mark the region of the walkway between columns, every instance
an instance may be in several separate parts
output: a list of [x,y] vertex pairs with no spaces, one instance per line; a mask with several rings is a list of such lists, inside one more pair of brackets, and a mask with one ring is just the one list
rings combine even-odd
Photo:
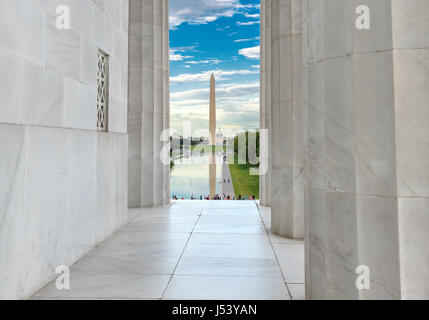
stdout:
[[235,198],[235,194],[231,175],[229,167],[227,160],[224,160],[222,166],[222,177],[221,175],[222,183],[222,191],[221,196],[225,195],[226,199],[229,195],[232,200],[234,196]]
[[129,211],[129,224],[91,252],[71,268],[71,291],[58,291],[53,282],[35,295],[34,299],[226,299],[274,299],[301,299],[304,295],[304,248],[302,242],[277,237],[268,232],[270,220],[269,209],[259,209],[254,201],[180,201],[167,208],[135,209]]

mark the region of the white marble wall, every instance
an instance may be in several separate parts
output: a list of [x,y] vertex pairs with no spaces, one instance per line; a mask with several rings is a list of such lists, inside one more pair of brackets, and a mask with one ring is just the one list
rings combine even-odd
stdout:
[[[271,103],[264,95],[262,104],[278,122],[271,120],[272,183],[273,231],[284,234],[283,230],[294,227],[292,204],[301,198],[295,194],[294,168],[304,168],[305,197],[302,203],[305,213],[306,275],[307,297],[311,299],[390,299],[429,298],[429,256],[424,244],[429,241],[428,220],[428,208],[429,168],[427,164],[429,132],[425,123],[429,108],[428,38],[429,4],[424,0],[318,0],[266,1],[262,4],[272,3],[271,13],[261,15],[266,24],[271,18],[272,34],[263,33],[263,66],[271,59],[271,77],[267,80],[265,67],[265,87],[271,86]],[[371,9],[371,30],[359,30],[355,29],[356,7],[363,4]],[[356,268],[359,264],[369,266],[371,273],[371,289],[359,291],[356,287]],[[300,11],[303,18],[303,42],[299,31],[295,37],[293,29],[300,30]],[[304,61],[300,60],[300,44],[303,44]],[[303,141],[296,142],[296,137],[302,137]]]
[[[127,207],[127,142],[128,0],[0,0],[0,121],[0,223],[0,298],[26,298],[54,277],[57,265],[70,265],[125,223]],[[110,90],[109,133],[96,133],[96,80],[98,47],[110,55]],[[58,4],[68,4],[71,10],[71,29],[66,32],[55,28],[55,9]]]
[[129,125],[129,207],[144,207],[162,205],[170,202],[170,194],[169,167],[162,164],[159,153],[166,144],[160,140],[162,131],[169,128],[169,51],[168,0],[130,0],[130,35],[129,81],[130,85],[129,92],[129,110],[128,115]]

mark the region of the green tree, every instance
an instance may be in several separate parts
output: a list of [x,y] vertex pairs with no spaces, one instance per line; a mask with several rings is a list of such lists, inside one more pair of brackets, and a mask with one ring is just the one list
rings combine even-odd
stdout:
[[[260,154],[260,133],[258,132],[251,132],[247,131],[238,135],[234,138],[234,152],[237,158],[239,156],[239,152],[245,152],[245,156],[243,153],[241,156],[246,159],[246,163],[248,164],[251,162],[255,162],[259,159],[249,159],[250,155],[255,155],[256,153],[256,157],[259,158]],[[239,141],[245,140],[245,146],[246,144],[245,150],[239,150]],[[249,140],[255,139],[254,135],[256,135],[256,144],[250,144],[250,148],[249,145]],[[256,148],[256,150],[253,149]]]

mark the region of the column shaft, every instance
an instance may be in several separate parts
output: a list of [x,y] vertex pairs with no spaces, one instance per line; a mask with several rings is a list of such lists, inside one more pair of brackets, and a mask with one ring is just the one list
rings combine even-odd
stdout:
[[[140,177],[131,177],[129,188],[130,207],[142,207],[162,205],[169,202],[169,167],[161,162],[161,151],[168,141],[161,141],[161,135],[164,130],[169,128],[169,83],[168,0],[131,0],[130,5],[130,48],[130,81],[129,96],[130,112],[141,120],[136,122],[130,132],[130,141],[136,141],[141,143],[133,143],[130,149],[130,164],[134,171],[129,170],[131,176],[140,174]],[[130,115],[130,122],[134,121]]]
[[269,110],[271,98],[270,90],[270,79],[271,75],[270,71],[271,63],[270,49],[271,43],[271,18],[270,14],[271,6],[271,0],[261,0],[261,56],[260,69],[261,73],[260,84],[260,88],[261,92],[260,97],[260,128],[263,130],[268,130],[268,143],[265,147],[268,158],[268,169],[266,173],[260,176],[260,204],[263,206],[271,206],[271,156],[270,147],[271,143],[270,120],[270,114]]
[[[262,204],[268,200],[272,208],[272,231],[277,234],[293,238],[303,238],[304,234],[304,181],[303,168],[304,164],[303,141],[302,82],[302,52],[301,1],[281,0],[272,0],[263,2],[262,26],[263,24],[262,79],[264,93],[261,97],[261,110],[262,128],[267,127],[269,131],[270,175],[261,179],[262,185],[265,190],[270,189],[270,196],[264,198]],[[265,187],[268,182],[271,188]]]
[[[429,3],[424,0],[405,1],[401,0],[305,0],[299,1],[267,0],[262,2],[261,97],[261,127],[267,126],[271,134],[270,147],[272,172],[271,179],[272,231],[278,234],[293,237],[302,236],[302,212],[305,212],[306,280],[307,299],[389,299],[412,298],[425,299],[429,297],[428,277],[429,254],[424,245],[429,239],[427,228],[429,221],[429,170],[427,164],[429,145],[429,130],[425,122],[429,113],[428,97],[429,77],[429,39],[424,35],[429,26]],[[360,30],[355,27],[357,5],[367,5],[370,9],[371,30]],[[361,267],[369,269],[370,290],[361,290],[355,284]],[[268,180],[261,178],[262,190]]]

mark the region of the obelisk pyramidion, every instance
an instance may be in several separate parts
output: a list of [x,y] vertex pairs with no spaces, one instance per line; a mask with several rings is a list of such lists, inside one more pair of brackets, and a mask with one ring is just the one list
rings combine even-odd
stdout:
[[210,83],[210,106],[209,125],[209,129],[211,137],[210,138],[210,145],[215,145],[216,143],[216,97],[215,78],[213,73],[212,72]]

